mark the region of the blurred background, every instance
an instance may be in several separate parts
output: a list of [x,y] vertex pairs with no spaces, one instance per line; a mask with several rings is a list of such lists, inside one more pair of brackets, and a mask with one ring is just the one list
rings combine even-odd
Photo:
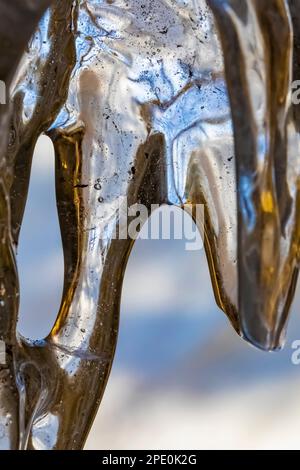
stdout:
[[[253,348],[240,339],[232,329],[225,316],[215,304],[204,251],[186,251],[185,240],[137,240],[127,267],[122,296],[120,333],[115,361],[104,398],[86,445],[87,449],[300,449],[300,367],[292,364],[292,343],[300,338],[300,293],[299,289],[293,306],[286,347],[279,353],[264,353]],[[43,338],[49,331],[59,309],[63,275],[63,259],[55,203],[53,147],[48,138],[44,136],[39,139],[35,152],[30,189],[20,241],[18,259],[21,289],[21,305],[19,329],[26,337]]]

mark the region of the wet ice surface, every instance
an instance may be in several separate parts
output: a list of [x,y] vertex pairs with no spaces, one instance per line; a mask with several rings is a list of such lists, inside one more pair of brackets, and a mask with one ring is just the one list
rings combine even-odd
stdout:
[[[236,105],[239,115],[252,122],[255,132],[246,135],[235,162],[245,164],[241,173],[237,167],[241,221],[238,230],[245,247],[237,253],[236,188],[232,130],[219,43],[214,30],[212,17],[203,0],[186,2],[167,0],[97,1],[81,1],[77,27],[73,25],[77,62],[72,74],[66,105],[61,109],[51,129],[58,130],[55,146],[59,150],[61,141],[73,143],[78,139],[80,151],[66,153],[67,158],[75,154],[81,171],[76,173],[75,200],[80,201],[83,217],[79,232],[84,233],[82,249],[84,264],[68,316],[57,343],[64,353],[68,344],[81,353],[98,316],[99,280],[109,237],[100,238],[102,232],[109,233],[109,221],[117,197],[126,195],[141,156],[141,148],[152,136],[163,135],[158,153],[166,168],[167,201],[176,204],[201,196],[205,199],[211,227],[208,237],[217,266],[213,278],[221,294],[219,300],[227,314],[236,320],[237,298],[237,264],[240,270],[239,285],[242,304],[238,314],[250,341],[265,348],[276,347],[283,323],[280,318],[289,288],[297,243],[293,239],[297,208],[296,200],[298,173],[297,135],[292,123],[287,120],[288,99],[276,101],[269,71],[289,74],[280,34],[289,33],[289,22],[275,16],[282,27],[277,38],[257,3],[247,2],[249,23],[231,15],[227,24],[238,33],[243,52],[245,75],[244,88]],[[139,447],[212,447],[252,445],[258,447],[273,436],[270,445],[275,444],[285,418],[289,423],[295,401],[294,386],[297,382],[297,368],[291,365],[291,341],[298,330],[297,319],[293,320],[286,351],[276,355],[266,355],[242,344],[215,306],[203,254],[186,253],[181,242],[143,244],[139,242],[131,258],[125,279],[120,336],[116,360],[100,414],[87,444],[91,447]],[[43,166],[41,155],[37,183],[33,183],[20,245],[22,309],[20,327],[25,336],[42,337],[48,332],[57,312],[62,284],[62,261],[58,251],[59,239],[53,194],[48,177],[54,174]],[[48,15],[44,16],[41,29],[34,39],[31,58],[44,60],[49,52]],[[39,97],[35,81],[30,78],[20,85],[27,93],[24,99],[23,119],[25,124],[33,116]],[[48,424],[56,434],[59,417],[51,412],[39,420],[33,436],[37,442]],[[74,378],[79,355],[73,361],[61,354],[56,361]],[[287,168],[283,167],[287,156],[283,134],[276,132],[276,127],[288,129],[289,142]],[[282,54],[275,55],[262,39],[271,36]],[[227,72],[228,83],[234,82],[235,56]],[[287,97],[289,79],[286,75],[281,96]],[[245,143],[256,144],[246,159],[242,158],[250,147]],[[274,101],[271,116],[268,107],[269,94]],[[62,158],[61,173],[71,165]],[[245,113],[245,96],[249,97],[249,113]],[[62,225],[67,228],[68,213],[62,216]],[[292,430],[283,437],[293,443]],[[279,216],[279,211],[286,206],[292,210]],[[117,292],[112,278],[109,293]],[[108,205],[108,214],[103,215],[103,201]],[[278,148],[279,166],[272,152]],[[279,177],[274,186],[273,169]],[[265,430],[265,434],[258,435],[257,428]],[[231,43],[225,53],[231,56]],[[270,424],[276,435],[268,433]],[[289,428],[297,417],[295,412]]]
[[[256,350],[239,339],[229,326],[225,316],[215,307],[204,252],[195,253],[184,251],[184,241],[138,241],[129,261],[123,292],[120,333],[116,357],[103,402],[86,447],[98,449],[131,448],[257,448],[262,447],[299,448],[298,430],[300,417],[298,402],[300,382],[300,368],[291,364],[291,342],[300,338],[299,294],[294,304],[286,348],[280,353],[267,354]],[[48,143],[44,140],[39,148],[39,164],[34,166],[33,180],[20,242],[19,261],[22,294],[20,329],[26,336],[43,337],[54,320],[60,299],[62,264],[51,177],[51,152],[45,152]]]
[[[181,242],[148,243],[138,242],[130,260],[124,287],[121,328],[116,359],[103,404],[86,446],[95,448],[162,447],[253,447],[297,444],[293,430],[298,424],[295,387],[299,386],[298,369],[291,364],[291,340],[298,339],[299,323],[295,318],[291,325],[286,350],[279,354],[267,355],[247,346],[229,329],[228,322],[217,309],[211,291],[204,254],[186,253]],[[169,200],[176,203],[184,196],[187,162],[196,149],[213,142],[215,153],[199,153],[202,169],[216,181],[218,206],[211,216],[217,227],[225,199],[226,211],[234,209],[233,180],[227,177],[222,181],[222,171],[232,174],[234,166],[224,169],[223,160],[232,160],[232,139],[226,92],[222,78],[222,67],[218,47],[203,2],[149,1],[142,2],[83,2],[79,20],[76,48],[80,60],[73,74],[67,105],[59,114],[54,125],[62,129],[83,124],[87,132],[82,146],[86,156],[95,157],[95,166],[90,169],[101,181],[102,197],[108,202],[125,191],[136,152],[150,131],[165,134]],[[36,227],[32,218],[23,228],[19,256],[23,297],[21,331],[29,336],[44,336],[47,324],[42,315],[52,315],[48,322],[50,328],[59,304],[58,293],[61,288],[61,277],[56,272],[61,260],[57,251],[58,240],[49,210],[44,207],[51,192],[45,173],[31,189],[30,204],[35,204]],[[40,233],[43,219],[43,240],[39,243],[35,237]],[[84,159],[85,171],[89,173],[90,159]],[[289,432],[282,433],[284,420],[288,423]],[[234,259],[234,250],[229,242],[230,256]],[[26,238],[29,247],[26,256],[24,249]],[[229,291],[234,299],[236,294],[230,285]],[[29,96],[27,106],[29,115],[31,105]],[[47,253],[42,248],[47,243]]]

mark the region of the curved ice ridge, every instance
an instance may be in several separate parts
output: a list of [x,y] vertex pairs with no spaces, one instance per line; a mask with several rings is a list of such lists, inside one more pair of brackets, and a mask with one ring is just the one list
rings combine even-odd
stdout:
[[[48,1],[0,0],[0,33],[13,52],[11,60],[7,51],[0,60],[0,71],[11,88],[11,105],[0,110],[2,136],[0,198],[1,265],[0,274],[0,340],[5,342],[7,362],[0,372],[0,448],[75,449],[82,447],[102,397],[112,364],[117,336],[122,280],[132,244],[132,240],[113,240],[110,236],[119,220],[116,204],[117,198],[126,197],[129,204],[205,204],[205,247],[217,304],[227,315],[236,331],[256,346],[269,351],[281,347],[298,274],[300,187],[299,109],[292,99],[293,82],[300,78],[300,0],[264,0],[55,0],[46,12]],[[65,259],[65,277],[62,303],[53,329],[46,339],[35,344],[20,338],[16,332],[19,291],[14,257],[27,196],[32,156],[37,139],[43,131],[50,136],[55,147],[57,202]],[[5,25],[8,17],[16,29],[25,14],[28,20],[25,30],[16,38]],[[40,23],[25,51],[27,41],[41,15]]]

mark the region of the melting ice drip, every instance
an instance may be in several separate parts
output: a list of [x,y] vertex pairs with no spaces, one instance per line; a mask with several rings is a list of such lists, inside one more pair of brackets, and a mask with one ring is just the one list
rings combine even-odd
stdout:
[[[11,106],[0,109],[2,141],[0,200],[1,259],[0,280],[0,340],[6,344],[5,364],[0,365],[0,444],[1,448],[42,449],[76,449],[82,447],[103,394],[115,352],[122,280],[133,241],[112,239],[110,235],[119,221],[116,200],[126,197],[128,204],[205,204],[205,247],[216,300],[238,333],[260,348],[269,350],[281,347],[298,273],[300,153],[299,140],[299,109],[291,101],[292,81],[300,78],[299,64],[300,0],[266,0],[55,0],[43,16],[23,56],[30,29],[50,1],[13,1],[7,5],[0,1],[1,18],[9,18],[17,32],[27,14],[27,30],[13,36],[1,19],[0,29],[9,46],[2,55],[0,70],[7,82],[11,82]],[[53,329],[45,340],[32,344],[17,334],[18,286],[14,258],[27,195],[32,155],[38,136],[44,132],[50,136],[55,147],[57,201],[65,258],[65,277],[62,303]]]

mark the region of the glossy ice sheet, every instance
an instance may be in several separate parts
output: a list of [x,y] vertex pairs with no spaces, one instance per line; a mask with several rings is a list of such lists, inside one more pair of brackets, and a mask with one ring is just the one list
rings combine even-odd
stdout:
[[[105,387],[115,350],[123,275],[132,244],[132,240],[112,240],[112,233],[119,222],[118,199],[126,196],[129,204],[205,204],[205,246],[216,300],[238,332],[261,349],[277,349],[281,344],[297,276],[298,250],[299,116],[297,107],[292,108],[292,80],[298,79],[298,48],[294,47],[293,28],[297,42],[297,1],[291,1],[294,29],[289,4],[282,0],[181,1],[177,0],[90,1],[53,1],[53,7],[45,13],[21,61],[12,86],[9,140],[5,158],[6,175],[4,190],[10,197],[11,221],[7,219],[8,200],[3,196],[2,226],[4,233],[1,257],[2,269],[1,338],[6,342],[8,363],[1,371],[3,379],[0,386],[3,432],[0,436],[1,447],[45,449],[82,447]],[[10,239],[16,248],[26,199],[32,156],[37,137],[46,131],[55,145],[57,202],[65,257],[65,281],[61,308],[51,334],[43,341],[33,344],[15,334],[18,289]]]

